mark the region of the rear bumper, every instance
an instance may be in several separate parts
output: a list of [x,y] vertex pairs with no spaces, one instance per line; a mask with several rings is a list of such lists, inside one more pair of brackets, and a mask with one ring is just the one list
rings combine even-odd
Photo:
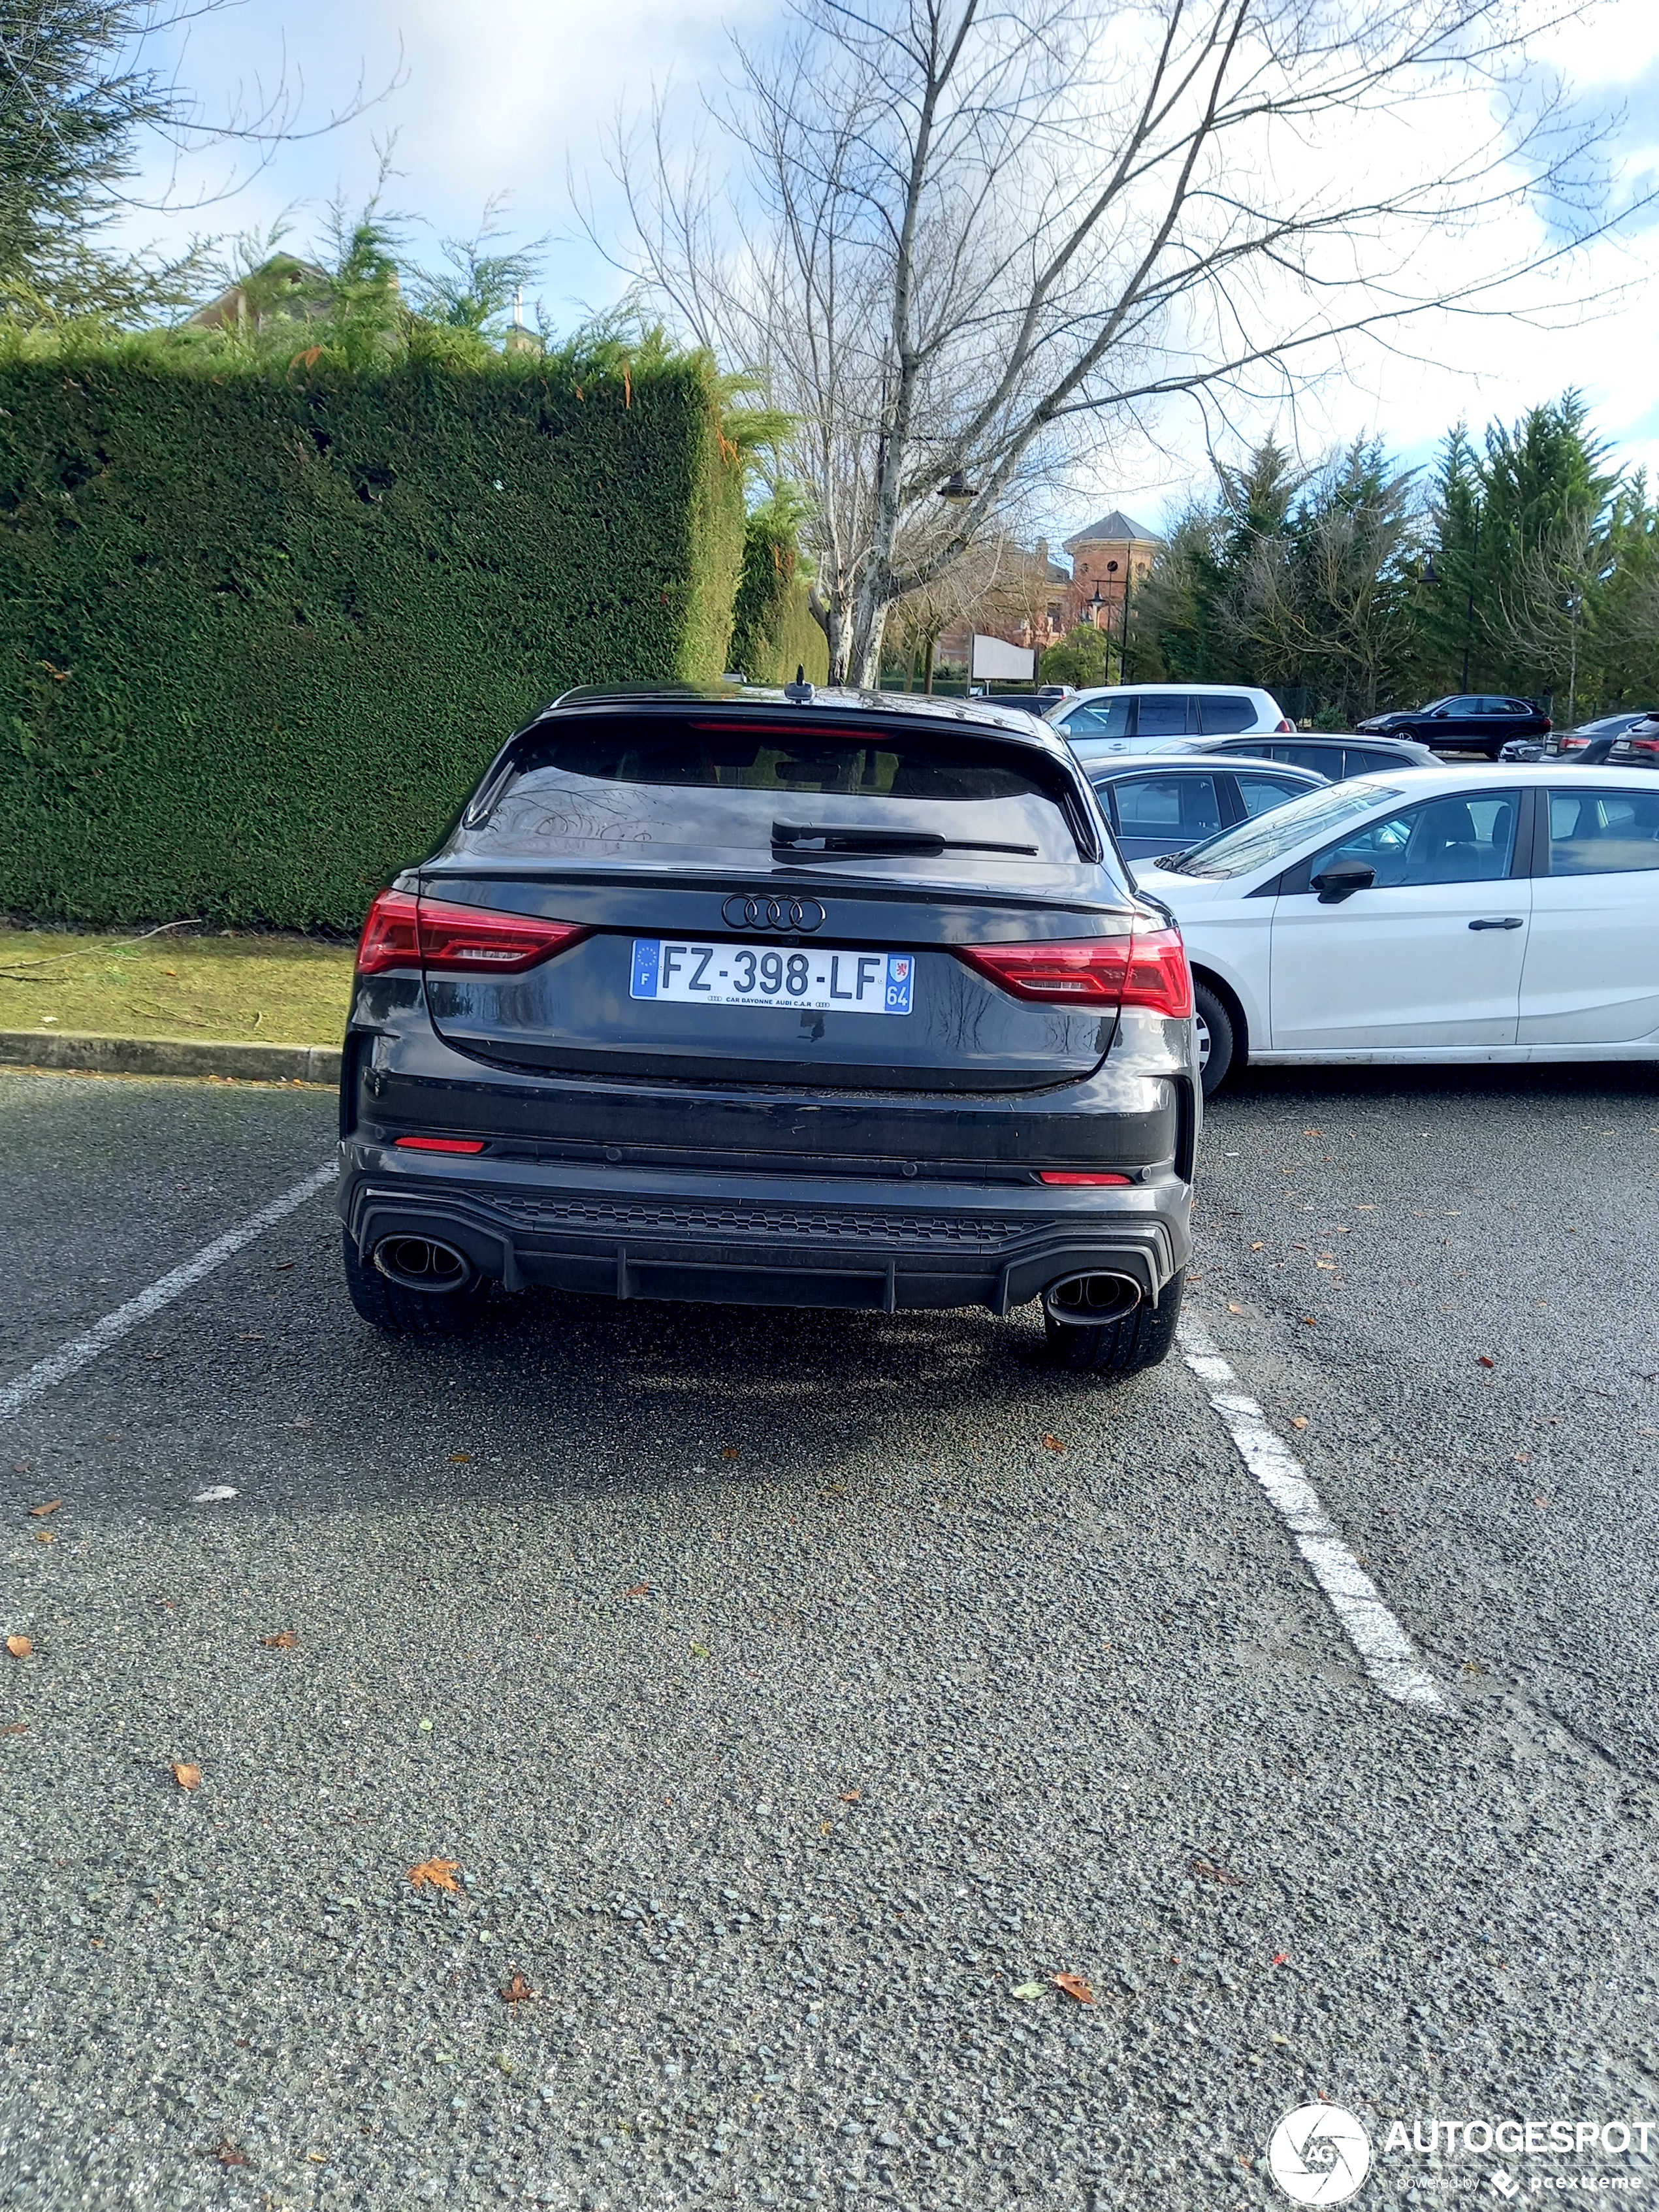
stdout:
[[532,1284],[612,1297],[884,1310],[981,1305],[1002,1314],[1068,1274],[1106,1271],[1129,1275],[1152,1304],[1189,1258],[1191,1187],[1170,1172],[1126,1187],[1079,1189],[941,1182],[864,1184],[855,1178],[576,1167],[572,1164],[419,1158],[354,1137],[343,1143],[339,1208],[345,1227],[367,1255],[386,1237],[422,1236],[450,1243],[510,1291]]

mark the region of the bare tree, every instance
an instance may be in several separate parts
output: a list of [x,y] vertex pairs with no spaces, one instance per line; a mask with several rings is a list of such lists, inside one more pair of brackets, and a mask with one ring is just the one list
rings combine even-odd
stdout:
[[[1538,690],[1552,690],[1565,676],[1567,727],[1574,725],[1582,664],[1587,649],[1614,641],[1602,634],[1620,627],[1619,615],[1602,619],[1601,589],[1613,576],[1614,565],[1605,514],[1597,504],[1575,504],[1533,544],[1523,547],[1508,564],[1486,618],[1487,630],[1525,667]],[[1637,618],[1652,620],[1653,598],[1649,592]]]
[[[887,608],[943,574],[1042,479],[1113,435],[1152,428],[1174,394],[1218,409],[1266,391],[1291,394],[1360,332],[1385,337],[1434,308],[1498,313],[1517,276],[1561,258],[1606,226],[1597,136],[1523,74],[1533,33],[1579,11],[1578,0],[1158,0],[1103,12],[1094,0],[795,0],[785,32],[767,49],[740,43],[718,134],[735,158],[728,177],[707,140],[683,157],[660,100],[643,131],[619,136],[615,164],[632,220],[623,264],[702,343],[766,378],[769,399],[797,418],[791,465],[813,501],[817,600],[837,680],[873,680]],[[1550,204],[1553,241],[1495,262],[1481,243],[1532,198]]]

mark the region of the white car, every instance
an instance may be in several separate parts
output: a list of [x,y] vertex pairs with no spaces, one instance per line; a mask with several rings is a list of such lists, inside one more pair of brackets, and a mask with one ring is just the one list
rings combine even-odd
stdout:
[[1139,887],[1172,912],[1184,933],[1193,974],[1206,1095],[1247,1058],[1256,1064],[1634,1060],[1659,1059],[1659,780],[1637,771],[1524,765],[1511,769],[1415,769],[1322,787],[1172,857],[1133,865]]
[[1294,735],[1294,726],[1268,691],[1240,684],[1181,684],[1101,687],[1082,690],[1044,710],[1045,720],[1061,730],[1085,763],[1096,758],[1159,750],[1176,739],[1189,737]]

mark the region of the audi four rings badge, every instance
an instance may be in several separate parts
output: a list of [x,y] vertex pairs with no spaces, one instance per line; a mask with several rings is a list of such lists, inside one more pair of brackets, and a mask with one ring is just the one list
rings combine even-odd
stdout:
[[816,900],[762,898],[733,895],[726,901],[721,910],[725,921],[730,928],[767,929],[812,933],[822,927],[827,911]]

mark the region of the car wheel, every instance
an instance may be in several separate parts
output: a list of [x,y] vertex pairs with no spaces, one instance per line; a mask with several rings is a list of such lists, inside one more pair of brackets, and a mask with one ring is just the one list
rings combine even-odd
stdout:
[[1194,1015],[1202,1092],[1206,1099],[1213,1096],[1224,1083],[1232,1066],[1236,1048],[1234,1024],[1229,1011],[1218,996],[1204,984],[1194,981]]
[[480,1317],[491,1285],[473,1269],[464,1275],[457,1270],[453,1282],[426,1291],[389,1278],[372,1260],[366,1260],[349,1231],[343,1231],[343,1256],[348,1293],[359,1316],[386,1333],[408,1336],[459,1335],[472,1328]]
[[1156,1308],[1145,1299],[1120,1319],[1096,1324],[1060,1320],[1045,1307],[1047,1343],[1050,1358],[1066,1371],[1123,1378],[1161,1363],[1173,1346],[1184,1286],[1184,1270],[1175,1274],[1164,1287]]

